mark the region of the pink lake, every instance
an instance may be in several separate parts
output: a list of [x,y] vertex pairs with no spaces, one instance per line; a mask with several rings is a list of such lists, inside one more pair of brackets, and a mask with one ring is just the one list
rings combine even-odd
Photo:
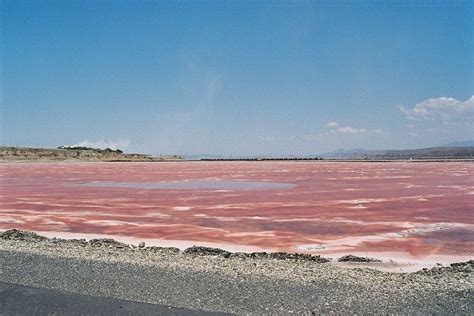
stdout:
[[322,161],[278,162],[188,162],[158,163],[0,163],[0,230],[15,228],[40,232],[55,236],[71,237],[106,236],[129,241],[145,240],[150,244],[184,247],[192,245],[210,245],[235,250],[253,251],[258,250],[297,252],[306,252],[325,255],[366,254],[385,259],[395,257],[421,261],[426,260],[451,261],[473,258],[474,251],[474,164],[469,162],[326,162]]

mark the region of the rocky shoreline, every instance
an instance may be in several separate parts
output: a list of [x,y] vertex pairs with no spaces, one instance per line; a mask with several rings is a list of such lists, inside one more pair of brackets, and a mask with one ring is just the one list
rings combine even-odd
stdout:
[[[241,259],[268,259],[302,261],[318,263],[329,263],[333,259],[315,255],[300,253],[272,252],[232,252],[218,248],[198,246],[189,247],[182,251],[178,248],[174,247],[162,247],[152,246],[146,247],[143,241],[137,246],[120,242],[110,238],[95,238],[88,241],[84,239],[73,239],[49,238],[32,232],[13,229],[0,233],[0,240],[21,241],[36,243],[42,243],[68,247],[78,246],[83,247],[120,250],[124,252],[137,250],[144,252],[171,255],[206,256],[216,256],[228,259],[236,258]],[[468,272],[472,272],[474,267],[474,260],[470,260],[465,262],[457,262],[445,267],[440,266],[429,269],[425,268],[420,271],[425,272],[432,270],[437,271],[461,270]],[[337,262],[370,263],[379,263],[383,261],[375,258],[365,257],[348,254],[337,259]]]
[[[284,314],[292,312],[301,314],[326,313],[449,313],[474,314],[474,261],[427,269],[412,273],[390,273],[369,269],[345,269],[334,266],[328,259],[318,256],[278,253],[232,253],[221,249],[202,247],[192,247],[182,251],[176,248],[151,247],[128,245],[111,239],[71,240],[48,238],[29,232],[11,230],[0,234],[0,281],[83,294],[121,299],[208,311],[244,314],[254,314],[269,313]],[[357,257],[352,260],[368,259]]]

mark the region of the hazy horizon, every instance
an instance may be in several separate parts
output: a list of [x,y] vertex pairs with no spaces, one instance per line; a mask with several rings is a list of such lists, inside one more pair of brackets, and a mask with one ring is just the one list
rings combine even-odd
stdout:
[[474,7],[470,1],[443,2],[310,2],[195,2],[32,2],[2,1],[0,144],[30,147],[56,147],[62,145],[120,148],[127,152],[141,152],[153,154],[246,156],[308,155],[332,151],[340,148],[391,149],[421,148],[474,139]]

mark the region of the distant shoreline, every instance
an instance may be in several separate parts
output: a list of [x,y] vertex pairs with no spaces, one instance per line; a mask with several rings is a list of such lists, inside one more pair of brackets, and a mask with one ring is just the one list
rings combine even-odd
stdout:
[[263,162],[261,163],[270,162],[290,162],[301,163],[305,162],[318,163],[326,163],[330,162],[335,163],[395,163],[399,162],[421,163],[425,162],[438,163],[463,162],[474,162],[474,159],[459,158],[445,159],[389,159],[385,160],[341,159],[325,159],[321,160],[303,159],[217,159],[213,160],[207,159],[200,160],[172,159],[159,158],[155,159],[134,159],[126,160],[128,159],[112,160],[92,160],[70,159],[57,160],[35,159],[28,160],[26,159],[20,160],[0,159],[0,164],[5,163],[36,163],[40,164],[45,163],[161,163],[165,162],[182,163],[191,163],[206,162],[210,163],[227,162]]
[[283,161],[294,162],[342,162],[454,162],[452,161],[461,162],[474,162],[474,158],[428,158],[406,159],[346,159],[328,158],[324,159],[308,158],[271,158],[255,159],[211,159],[189,160],[181,160],[184,161],[219,162],[246,161],[253,162]]
[[204,162],[288,162],[453,162],[470,162],[474,161],[474,147],[459,147],[451,148],[447,147],[431,148],[416,150],[405,150],[371,151],[364,153],[355,154],[354,157],[323,157],[319,156],[309,157],[259,157],[237,158],[187,158],[177,155],[152,156],[147,154],[124,153],[120,150],[85,148],[80,147],[76,148],[61,147],[56,149],[42,148],[35,148],[8,146],[0,146],[0,163],[41,162],[41,163],[60,162],[172,162],[193,162],[197,161]]

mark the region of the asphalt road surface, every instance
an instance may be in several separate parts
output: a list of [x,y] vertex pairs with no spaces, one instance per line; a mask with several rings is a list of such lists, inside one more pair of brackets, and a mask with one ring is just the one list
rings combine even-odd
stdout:
[[150,304],[118,299],[75,294],[70,292],[25,286],[10,283],[0,282],[0,315],[218,315],[217,313],[213,313],[173,307],[155,304]]

